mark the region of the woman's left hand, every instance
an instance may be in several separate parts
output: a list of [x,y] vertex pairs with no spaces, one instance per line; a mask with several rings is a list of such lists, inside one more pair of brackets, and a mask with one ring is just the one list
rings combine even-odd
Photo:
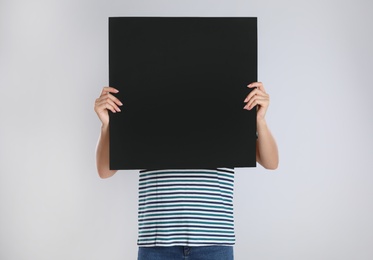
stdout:
[[267,110],[269,105],[269,96],[266,92],[264,88],[263,83],[259,82],[254,82],[250,84],[246,87],[253,88],[255,88],[248,95],[244,101],[246,104],[243,109],[250,110],[256,105],[258,105],[257,112],[257,120],[264,119]]

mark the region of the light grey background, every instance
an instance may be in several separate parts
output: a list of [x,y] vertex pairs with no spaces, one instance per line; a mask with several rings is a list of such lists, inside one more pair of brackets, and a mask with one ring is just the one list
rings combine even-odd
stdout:
[[373,2],[368,0],[350,1],[315,0],[309,1],[279,0],[195,0],[173,1],[169,0],[111,1],[42,0],[38,1],[0,0],[0,9],[0,259],[5,260],[57,260],[136,259],[137,213],[137,171],[120,171],[111,179],[101,180],[95,170],[95,148],[100,129],[100,123],[92,107],[103,86],[108,85],[108,16],[256,16],[259,23],[259,80],[263,82],[271,98],[267,121],[278,142],[280,154],[280,165],[277,171],[267,171],[260,167],[256,169],[238,169],[236,176],[235,205],[237,243],[234,251],[237,260],[373,259],[373,157],[372,91],[373,45]]

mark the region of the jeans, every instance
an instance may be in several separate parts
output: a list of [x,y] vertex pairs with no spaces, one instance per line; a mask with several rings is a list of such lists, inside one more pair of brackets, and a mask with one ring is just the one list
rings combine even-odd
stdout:
[[233,246],[197,246],[193,247],[185,246],[171,246],[169,247],[139,247],[138,254],[138,260],[233,260]]

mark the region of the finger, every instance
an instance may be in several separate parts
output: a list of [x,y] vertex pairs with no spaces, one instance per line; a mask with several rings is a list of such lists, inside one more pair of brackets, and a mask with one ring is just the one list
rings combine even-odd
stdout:
[[268,94],[256,88],[257,89],[252,90],[249,94],[245,99],[244,101],[245,103],[249,101],[254,95],[263,97],[267,97],[268,95]]
[[108,103],[107,102],[103,102],[101,103],[96,105],[95,108],[96,113],[100,114],[101,113],[104,111],[109,110],[113,112],[114,113],[116,113],[116,111],[114,107]]
[[249,107],[252,107],[252,103],[256,102],[258,100],[265,100],[269,102],[269,99],[265,97],[263,97],[255,96],[254,98],[250,100],[247,104]]
[[105,110],[107,110],[106,106],[107,102],[103,100],[96,102],[95,105],[95,109],[96,113],[100,113],[104,111]]
[[116,105],[114,101],[110,99],[109,100],[108,98],[106,102],[110,104],[116,111],[121,112],[120,108]]
[[116,113],[117,112],[113,106],[108,103],[104,103],[106,104],[103,104],[106,109],[112,111],[114,113]]
[[246,104],[244,108],[249,110],[256,105],[259,104],[262,106],[268,106],[269,101],[270,100],[266,98],[262,98],[260,97],[256,96],[252,99]]
[[258,89],[253,89],[247,96],[244,101],[245,103],[249,101],[255,94],[256,96],[257,90]]
[[109,93],[107,94],[110,99],[118,105],[121,106],[123,105],[121,101],[116,97]]
[[265,97],[268,96],[269,96],[267,92],[266,94],[266,92],[259,89],[258,88],[256,93],[258,93],[256,95]]
[[109,99],[113,101],[118,105],[121,106],[123,105],[121,101],[116,97],[109,93],[105,93],[107,94],[104,94],[99,98],[105,100]]
[[[268,100],[262,99],[257,99],[256,101],[256,105],[259,105],[259,107],[264,107],[264,108],[268,107],[269,103],[268,104]],[[252,109],[255,105],[251,107],[249,108]]]
[[111,92],[113,93],[117,93],[120,91],[112,87],[106,86],[105,88],[104,86],[101,92],[101,95]]
[[255,82],[251,83],[246,87],[253,88],[255,87],[264,92],[266,92],[264,86],[262,82]]
[[244,109],[249,110],[250,110],[257,105],[261,103],[259,99],[254,100],[251,104],[247,104],[244,108]]
[[111,94],[109,93],[105,93],[107,94],[104,94],[97,99],[96,98],[96,102],[101,102],[103,100],[109,100],[109,99],[113,101],[118,105],[121,106],[123,105],[121,101],[117,98]]
[[109,105],[115,109],[115,110],[119,112],[121,111],[119,107],[109,98],[105,98],[107,99],[104,99],[99,102],[98,101],[98,106],[103,106],[101,105],[108,103],[106,104],[111,104]]

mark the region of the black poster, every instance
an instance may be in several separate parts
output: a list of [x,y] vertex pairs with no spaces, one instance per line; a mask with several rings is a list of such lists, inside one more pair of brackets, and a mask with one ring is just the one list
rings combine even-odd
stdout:
[[250,91],[247,87],[249,83],[257,81],[257,19],[245,17],[110,17],[109,22],[109,85],[119,90],[115,96],[119,98],[123,104],[120,112],[114,113],[110,112],[110,169],[177,169],[231,167],[256,167],[256,108],[250,111],[244,110],[244,100]]

